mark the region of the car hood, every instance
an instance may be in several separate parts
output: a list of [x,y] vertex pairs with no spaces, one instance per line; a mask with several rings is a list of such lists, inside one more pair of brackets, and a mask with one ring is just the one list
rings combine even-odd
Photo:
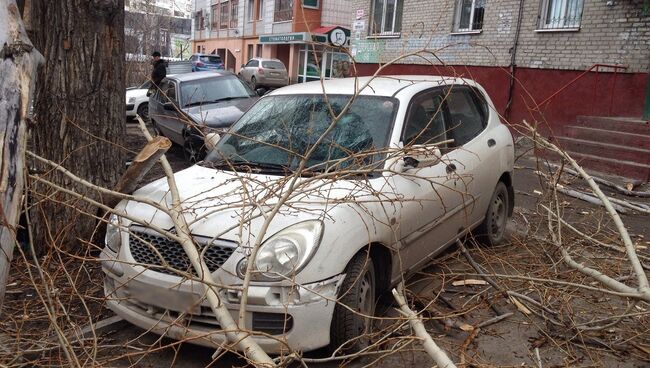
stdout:
[[127,99],[133,97],[139,98],[140,97],[146,97],[147,91],[149,90],[145,89],[131,89],[126,91],[126,97]]
[[[175,179],[177,184],[185,218],[193,234],[218,237],[238,241],[244,237],[248,243],[257,234],[263,221],[262,216],[249,216],[254,209],[270,210],[290,185],[288,177],[260,174],[251,174],[217,170],[196,165],[175,174]],[[322,218],[325,213],[332,216],[331,211],[343,203],[358,203],[362,197],[368,196],[373,191],[380,188],[363,190],[358,182],[343,180],[310,180],[307,189],[302,189],[289,199],[283,210],[277,214],[267,232],[267,236],[295,223],[311,219]],[[174,225],[168,215],[152,206],[137,202],[131,201],[120,204],[130,217],[139,219],[163,229],[171,229]],[[139,189],[133,195],[146,198],[167,208],[171,206],[171,196],[166,178],[162,178]],[[298,178],[298,183],[307,183],[308,178]]]
[[244,112],[248,110],[253,103],[257,101],[258,97],[252,97],[250,98],[245,98],[220,102],[185,108],[183,110],[196,124],[206,125],[213,128],[226,128],[230,126],[240,118]]

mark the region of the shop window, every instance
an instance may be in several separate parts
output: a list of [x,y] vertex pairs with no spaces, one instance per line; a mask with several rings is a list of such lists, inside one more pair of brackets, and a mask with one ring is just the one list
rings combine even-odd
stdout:
[[220,6],[220,24],[219,28],[222,29],[227,29],[229,24],[228,22],[229,10],[229,2],[222,2]]
[[371,35],[397,35],[401,32],[401,28],[403,7],[403,0],[374,0],[373,5],[372,20],[370,28]]
[[247,59],[250,59],[254,57],[253,50],[254,52],[254,45],[250,44],[247,47]]
[[484,12],[486,0],[458,0],[456,4],[456,9],[454,21],[454,32],[465,32],[478,31],[482,30],[484,16]]
[[263,45],[262,44],[258,44],[256,48],[256,56],[258,57],[262,57],[263,47]]
[[539,20],[540,18],[539,29],[576,29],[580,27],[581,18],[583,6],[583,0],[542,0]]
[[237,28],[238,24],[238,8],[239,8],[238,4],[238,0],[231,0],[230,3],[230,28]]
[[293,0],[275,0],[274,22],[279,22],[292,20],[292,15],[293,11],[292,8],[293,4]]

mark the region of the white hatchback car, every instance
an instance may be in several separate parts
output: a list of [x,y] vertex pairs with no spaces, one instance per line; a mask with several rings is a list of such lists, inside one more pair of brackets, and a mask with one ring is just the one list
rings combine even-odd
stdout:
[[[274,91],[259,100],[219,141],[205,161],[175,174],[187,221],[213,277],[222,285],[241,286],[252,247],[260,237],[263,241],[253,265],[253,282],[248,290],[245,327],[254,332],[254,339],[269,353],[312,350],[329,345],[356,348],[364,341],[356,338],[367,330],[377,297],[409,273],[424,267],[431,259],[470,231],[489,244],[501,242],[514,202],[512,179],[514,155],[513,139],[482,87],[467,79],[426,76],[397,76],[324,81],[325,96],[321,82],[294,85]],[[179,245],[146,226],[174,229],[170,217],[147,204],[124,201],[116,208],[123,216],[113,216],[107,231],[106,246],[101,255],[109,307],[130,322],[151,331],[213,347],[225,342],[224,334],[207,303],[202,299],[203,287],[192,279],[189,260]],[[169,207],[171,197],[164,177],[138,190],[135,194]],[[220,294],[221,300],[236,317],[242,293],[234,289]],[[268,214],[282,196],[286,197],[264,235],[259,234]],[[331,112],[343,116],[332,126]],[[295,172],[306,157],[305,170]],[[355,89],[368,84],[354,99]]]
[[126,114],[127,118],[134,118],[136,114],[141,116],[144,119],[148,119],[148,106],[149,98],[147,94],[151,86],[151,81],[147,80],[142,85],[135,87],[131,87],[127,88],[126,93]]

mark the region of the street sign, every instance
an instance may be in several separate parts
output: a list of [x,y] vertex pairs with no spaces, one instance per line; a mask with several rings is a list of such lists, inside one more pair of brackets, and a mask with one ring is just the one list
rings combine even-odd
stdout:
[[362,32],[365,28],[365,21],[361,20],[357,20],[355,21],[354,21],[352,26],[352,30],[356,32]]

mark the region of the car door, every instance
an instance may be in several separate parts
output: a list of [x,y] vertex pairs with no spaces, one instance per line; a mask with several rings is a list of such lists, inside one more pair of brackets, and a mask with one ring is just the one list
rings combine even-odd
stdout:
[[[466,229],[471,227],[481,220],[485,213],[485,205],[489,199],[484,197],[491,195],[496,183],[489,183],[495,174],[491,172],[490,140],[486,129],[488,120],[488,108],[480,92],[472,87],[464,85],[455,85],[447,88],[445,102],[446,120],[446,133],[447,139],[454,140],[447,145],[447,151],[443,159],[447,164],[454,190],[453,195],[457,196],[461,207],[449,220],[454,229]],[[453,240],[453,233],[446,240]]]
[[[185,125],[179,111],[180,107],[177,97],[177,93],[178,87],[176,81],[168,80],[160,84],[160,90],[158,94],[157,103],[160,107],[156,109],[156,117],[155,119],[158,127],[164,135],[177,144],[183,144],[183,130]],[[164,106],[167,103],[172,103],[175,107],[174,109],[170,110],[165,109]]]
[[[391,176],[393,189],[401,199],[397,202],[398,212],[398,224],[397,235],[400,241],[399,245],[401,272],[417,268],[428,260],[428,258],[442,250],[448,237],[445,233],[449,228],[447,221],[458,209],[461,204],[460,196],[455,195],[454,179],[448,168],[448,161],[443,158],[439,163],[426,167],[413,168]],[[445,151],[446,132],[445,89],[438,87],[419,93],[412,98],[409,104],[403,128],[401,141],[406,153],[409,149],[433,152],[437,147]]]
[[259,63],[258,60],[250,59],[243,69],[242,73],[244,81],[248,83],[251,81],[251,78],[258,67]]

